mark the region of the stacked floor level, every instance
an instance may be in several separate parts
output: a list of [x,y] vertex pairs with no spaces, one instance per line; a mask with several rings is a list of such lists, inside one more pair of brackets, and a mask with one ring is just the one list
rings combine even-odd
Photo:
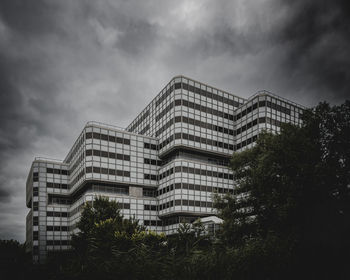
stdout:
[[200,217],[212,216],[216,212],[213,208],[213,198],[215,194],[234,193],[233,171],[228,167],[232,154],[252,146],[262,130],[278,132],[282,123],[301,124],[300,116],[304,107],[265,91],[258,92],[248,100],[181,76],[172,79],[169,83],[134,120],[126,129],[94,122],[87,123],[65,159],[61,161],[37,158],[33,161],[27,180],[27,205],[30,209],[27,218],[27,249],[32,251],[34,262],[44,262],[49,251],[68,249],[71,234],[77,232],[76,223],[79,219],[84,203],[93,203],[94,197],[103,196],[118,202],[124,217],[134,217],[151,230],[173,235],[182,222],[192,222]]

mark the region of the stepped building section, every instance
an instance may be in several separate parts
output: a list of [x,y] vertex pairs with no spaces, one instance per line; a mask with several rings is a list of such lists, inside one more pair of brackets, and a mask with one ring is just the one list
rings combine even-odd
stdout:
[[252,146],[262,130],[278,132],[282,123],[301,124],[300,116],[304,107],[265,91],[259,91],[248,100],[182,76],[178,76],[172,79],[163,89],[126,129],[116,127],[95,122],[88,122],[64,160],[60,161],[38,158],[33,161],[26,184],[26,203],[29,210],[26,221],[26,239],[27,249],[32,252],[34,262],[44,262],[50,251],[69,249],[70,235],[77,231],[75,223],[79,220],[84,203],[92,203],[95,196],[103,196],[119,202],[122,214],[126,217],[135,217],[150,230],[171,234],[175,233],[180,223],[193,221],[200,217],[207,217],[215,215],[213,207],[213,194],[234,193],[234,185],[233,172],[227,167],[232,154]]

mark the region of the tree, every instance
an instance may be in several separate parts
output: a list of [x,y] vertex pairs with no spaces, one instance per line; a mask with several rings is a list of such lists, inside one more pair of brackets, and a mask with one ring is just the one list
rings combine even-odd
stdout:
[[130,237],[136,232],[141,232],[145,227],[138,225],[138,221],[134,219],[124,219],[120,212],[120,209],[118,203],[114,201],[110,201],[106,198],[98,197],[91,204],[86,202],[81,217],[77,225],[79,232],[72,236],[72,242],[71,242],[76,258],[74,259],[77,263],[74,267],[79,267],[79,271],[84,272],[88,272],[97,265],[102,265],[109,261],[113,254],[113,246],[116,241],[115,237],[116,233],[121,233]]
[[77,228],[81,231],[72,237],[72,246],[75,253],[71,261],[72,267],[66,267],[66,272],[64,276],[70,276],[79,277],[83,279],[94,279],[97,277],[104,279],[165,279],[165,265],[167,260],[168,250],[167,240],[164,234],[157,234],[150,231],[146,231],[144,227],[139,225],[137,220],[133,218],[129,219],[125,219],[120,213],[119,207],[117,203],[100,197],[95,199],[93,203],[85,205],[80,220],[77,224]]
[[10,240],[0,240],[0,270],[4,279],[10,278],[15,279],[25,278],[25,272],[30,270],[31,256],[25,252],[25,244],[21,244],[17,241],[12,239]]
[[[216,207],[224,220],[222,236],[228,245],[239,250],[242,256],[246,255],[245,264],[250,263],[252,256],[267,256],[254,263],[260,263],[268,277],[280,277],[282,272],[291,277],[308,270],[308,276],[334,277],[335,272],[340,278],[345,270],[344,256],[349,257],[350,247],[349,239],[350,225],[350,102],[346,101],[343,105],[331,107],[325,103],[321,103],[315,108],[304,113],[302,126],[298,127],[288,124],[282,125],[280,134],[261,133],[254,148],[234,155],[230,164],[234,171],[237,185],[237,195],[217,198]],[[273,263],[266,261],[273,255],[282,256]],[[255,254],[246,254],[252,247]],[[281,265],[281,261],[288,262],[289,266]]]
[[166,275],[171,279],[205,279],[209,276],[207,272],[212,269],[212,263],[210,260],[212,255],[211,248],[212,243],[210,237],[206,234],[204,226],[199,219],[190,224],[191,223],[180,223],[177,233],[167,238],[168,244],[168,253],[164,256],[169,260],[164,264],[164,268],[167,272]]

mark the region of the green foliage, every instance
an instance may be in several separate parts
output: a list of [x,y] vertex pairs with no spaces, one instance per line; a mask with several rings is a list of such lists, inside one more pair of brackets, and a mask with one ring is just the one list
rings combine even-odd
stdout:
[[117,204],[102,198],[98,198],[91,204],[85,205],[81,218],[78,223],[79,233],[73,236],[73,248],[75,253],[71,258],[70,265],[65,265],[61,273],[62,278],[68,278],[73,275],[83,279],[94,279],[98,277],[105,279],[180,279],[208,278],[204,271],[212,271],[213,266],[208,266],[207,262],[214,259],[212,254],[207,252],[211,245],[210,240],[205,234],[202,224],[198,221],[193,224],[181,224],[177,234],[171,237],[149,231],[138,225],[138,221],[134,219],[124,219],[121,215]]
[[81,217],[77,225],[79,232],[72,236],[72,246],[76,257],[71,261],[75,264],[69,269],[73,269],[75,274],[81,274],[90,277],[98,273],[105,274],[107,280],[113,269],[113,264],[122,257],[124,258],[126,253],[132,246],[132,236],[143,231],[144,227],[139,225],[137,220],[133,218],[129,219],[124,219],[120,213],[120,209],[118,205],[115,201],[110,201],[105,198],[99,197],[94,200],[92,204],[85,204]]
[[2,272],[1,277],[5,277],[2,279],[15,279],[20,278],[25,276],[25,271],[29,270],[30,266],[30,257],[25,251],[25,244],[21,244],[17,241],[12,239],[10,240],[0,240],[0,271]]
[[[234,259],[238,260],[243,258],[247,273],[250,269],[260,271],[260,277],[249,274],[248,279],[263,278],[278,278],[295,277],[299,275],[330,277],[335,275],[342,277],[345,270],[345,259],[349,257],[350,247],[349,239],[350,225],[350,101],[345,104],[331,108],[327,103],[322,103],[314,109],[305,112],[303,127],[298,127],[286,124],[281,127],[281,133],[277,135],[266,133],[261,134],[256,144],[253,148],[234,155],[231,162],[235,175],[237,186],[236,196],[217,197],[216,206],[224,220],[222,236],[227,245],[239,252]],[[236,266],[242,268],[235,271],[240,272],[244,266]],[[239,274],[243,279],[245,274]]]

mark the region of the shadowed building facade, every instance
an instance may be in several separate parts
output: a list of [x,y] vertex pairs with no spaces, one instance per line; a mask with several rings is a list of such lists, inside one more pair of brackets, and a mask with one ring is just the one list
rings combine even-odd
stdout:
[[26,203],[29,210],[26,221],[26,239],[27,249],[32,252],[34,262],[44,262],[49,251],[69,249],[70,234],[77,232],[76,223],[79,219],[84,204],[92,202],[96,196],[103,196],[118,202],[125,218],[134,216],[150,230],[171,234],[175,233],[180,223],[193,221],[200,217],[214,216],[213,195],[217,193],[234,193],[233,172],[228,168],[229,160],[233,153],[241,151],[252,146],[261,131],[266,130],[278,133],[281,123],[301,124],[300,115],[305,107],[265,91],[259,91],[248,100],[182,76],[176,76],[164,88],[132,122],[126,129],[95,122],[88,122],[63,161],[40,158],[34,160],[30,169],[26,186]]

